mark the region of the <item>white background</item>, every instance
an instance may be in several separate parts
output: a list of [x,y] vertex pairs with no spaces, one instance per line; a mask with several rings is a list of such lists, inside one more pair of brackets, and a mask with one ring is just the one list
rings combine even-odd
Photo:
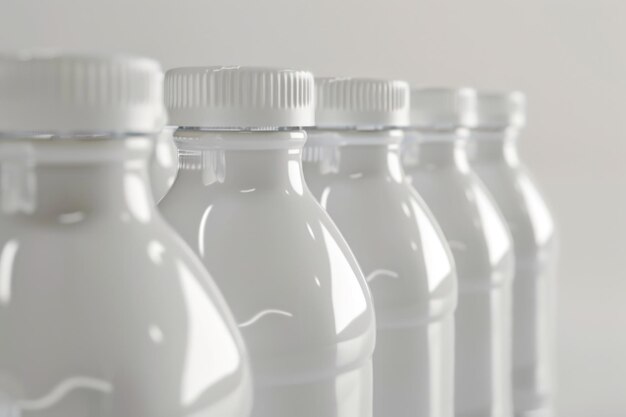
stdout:
[[530,97],[530,124],[522,143],[523,155],[542,185],[560,224],[562,246],[560,282],[558,367],[560,388],[559,407],[561,417],[626,417],[626,249],[626,151],[625,134],[626,106],[626,2],[622,0],[375,0],[174,0],[0,0],[0,50],[30,47],[61,47],[71,49],[138,53],[160,59],[166,67],[196,64],[248,64],[309,68],[321,75],[352,75],[403,78],[420,85],[447,85],[523,89]]

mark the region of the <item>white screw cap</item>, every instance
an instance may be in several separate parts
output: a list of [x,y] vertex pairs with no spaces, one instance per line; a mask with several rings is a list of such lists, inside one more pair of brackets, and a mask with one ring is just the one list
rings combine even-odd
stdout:
[[0,56],[0,131],[59,132],[81,132],[152,133],[160,131],[167,121],[162,99],[162,72],[159,64],[151,59],[123,56],[103,56],[72,54],[23,54]]
[[323,128],[361,128],[402,127],[408,125],[410,105],[409,101],[410,89],[408,84],[403,81],[349,78],[317,78],[316,83],[316,126]]
[[475,127],[479,129],[503,129],[509,127],[515,127],[522,128],[526,123],[526,98],[524,94],[518,91],[510,92],[487,92],[478,90],[476,98],[476,107],[477,119]]
[[234,67],[200,67],[178,68],[167,71],[165,78],[165,101],[170,116],[170,125],[192,127],[229,128],[252,128],[299,127],[312,126],[314,122],[314,78],[311,72],[295,70],[232,66]]
[[453,88],[415,88],[411,90],[411,115],[410,126],[421,129],[446,130],[474,126],[476,122],[476,91],[468,88],[455,89]]

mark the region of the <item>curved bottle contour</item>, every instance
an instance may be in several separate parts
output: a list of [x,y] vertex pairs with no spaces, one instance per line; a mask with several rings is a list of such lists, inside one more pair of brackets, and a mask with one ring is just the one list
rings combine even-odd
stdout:
[[[405,182],[398,155],[399,132],[314,132],[304,163],[307,184],[337,225],[355,253],[375,298],[378,328],[412,326],[430,322],[453,312],[456,305],[456,277],[452,257],[437,223],[419,195]],[[334,162],[327,160],[328,156],[335,158]],[[346,144],[350,142],[348,157]],[[335,168],[327,168],[334,163]]]
[[459,283],[459,305],[457,309],[455,379],[456,414],[460,415],[511,416],[510,302],[514,263],[512,243],[505,221],[491,197],[476,175],[470,171],[465,152],[465,143],[461,131],[446,131],[419,133],[410,131],[405,133],[405,171],[409,180],[433,211],[447,238],[455,258]]
[[404,180],[398,152],[399,136],[397,131],[360,132],[340,131],[311,131],[312,141],[306,148],[305,176],[308,184],[339,228],[354,252],[365,274],[374,299],[377,323],[377,345],[374,357],[374,415],[378,417],[388,416],[453,417],[454,312],[457,299],[456,275],[451,255],[437,224],[419,196]]
[[174,128],[166,127],[156,138],[154,147],[150,158],[149,169],[150,184],[155,202],[159,202],[167,193],[174,181],[178,170],[178,151],[172,139]]
[[[348,247],[334,225],[305,187],[301,169],[301,148],[306,137],[303,131],[239,132],[207,132],[179,129],[175,135],[181,156],[181,168],[173,187],[159,205],[164,216],[195,249],[217,282],[233,312],[249,349],[258,398],[253,415],[286,415],[298,408],[297,402],[289,397],[302,398],[300,414],[349,416],[372,412],[356,410],[346,413],[346,399],[337,398],[342,390],[365,392],[365,398],[355,401],[366,404],[371,382],[370,363],[375,341],[375,321],[369,292],[361,272]],[[287,406],[272,402],[271,386],[279,387]],[[310,393],[299,391],[298,386],[308,387]]]
[[[432,134],[437,138],[419,143],[417,150],[410,151],[411,144],[407,145],[404,157],[404,168],[408,182],[415,188],[435,214],[451,248],[459,276],[459,288],[464,291],[480,291],[510,283],[513,277],[512,271],[514,263],[512,239],[504,218],[490,193],[478,177],[470,170],[465,153],[465,142],[456,140],[457,133],[450,134],[446,139],[443,133]],[[407,142],[424,140],[418,134],[405,133]],[[416,151],[416,157],[407,154]]]
[[470,137],[471,141],[469,147],[470,164],[497,202],[509,226],[515,245],[516,258],[520,264],[539,262],[540,263],[550,262],[556,245],[556,229],[551,213],[536,184],[519,159],[515,141],[518,133],[515,129],[502,132],[472,132]]
[[152,141],[144,138],[104,140],[25,140],[0,143],[0,168],[6,185],[1,196],[0,262],[2,266],[0,300],[0,414],[42,417],[78,415],[118,416],[186,416],[198,413],[208,416],[247,416],[251,407],[252,387],[241,336],[220,294],[196,257],[163,221],[153,205],[147,183],[146,164]]
[[551,416],[554,405],[553,366],[555,281],[554,270],[558,247],[558,238],[552,216],[540,192],[518,157],[516,144],[519,128],[491,131],[471,131],[469,153],[472,168],[481,178],[499,205],[511,231],[516,256],[514,292],[513,338],[514,406],[517,413],[541,412]]

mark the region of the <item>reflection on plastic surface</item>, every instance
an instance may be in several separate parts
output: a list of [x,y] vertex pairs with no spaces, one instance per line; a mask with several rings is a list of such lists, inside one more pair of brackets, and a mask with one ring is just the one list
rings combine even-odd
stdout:
[[238,324],[238,328],[244,328],[250,326],[254,324],[264,317],[271,315],[275,315],[287,317],[293,317],[292,313],[283,310],[275,309],[267,309],[260,311],[253,316],[248,320],[242,322]]
[[148,333],[151,340],[156,344],[160,344],[162,343],[164,339],[164,335],[162,329],[156,325],[153,324],[149,326]]
[[173,132],[173,128],[169,127],[165,127],[155,139],[153,151],[148,165],[151,188],[154,200],[156,202],[160,201],[170,188],[174,181],[178,170],[178,153],[172,137]]
[[148,244],[147,251],[150,258],[155,265],[160,265],[163,261],[163,255],[165,251],[165,247],[160,241],[156,240],[151,240]]
[[301,170],[300,160],[289,160],[288,163],[289,180],[292,187],[295,192],[299,195],[303,195],[304,189],[304,185]]
[[472,184],[473,195],[475,196],[476,206],[480,213],[480,217],[486,238],[485,241],[488,249],[490,261],[493,266],[497,265],[506,255],[510,253],[511,247],[511,239],[505,224],[502,221],[502,217],[497,211],[493,203],[480,186]]
[[329,207],[328,206],[328,199],[331,191],[331,187],[330,186],[326,186],[323,190],[319,199],[320,205],[325,208]]
[[226,173],[226,155],[224,151],[219,149],[213,149],[209,150],[200,151],[202,158],[202,173],[203,183],[206,187],[217,182],[222,183],[225,181]]
[[435,229],[432,219],[427,216],[422,207],[419,207],[415,199],[410,199],[416,217],[416,221],[419,225],[421,244],[424,258],[429,260],[424,264],[427,270],[428,286],[430,292],[434,292],[439,286],[452,272],[452,264],[440,234]]
[[[354,276],[354,272],[344,253],[339,247],[335,239],[324,225],[320,223],[330,264],[332,289],[333,309],[335,313],[335,324],[336,334],[340,334],[346,328],[356,319],[366,312],[367,308],[367,303],[362,290]],[[347,303],[346,300],[351,300],[351,303]]]
[[399,278],[399,274],[396,272],[390,270],[382,269],[379,269],[372,271],[365,277],[367,282],[369,283],[377,279],[382,279],[386,278],[397,279]]
[[111,383],[107,381],[95,378],[80,376],[75,376],[61,381],[47,393],[43,396],[35,399],[29,399],[17,400],[16,407],[25,412],[44,410],[52,407],[73,391],[81,389],[96,391],[105,394],[113,393],[113,387]]
[[82,222],[85,219],[86,215],[84,212],[80,211],[76,211],[72,212],[59,214],[58,219],[59,223],[64,224],[74,224]]
[[399,145],[391,145],[388,150],[387,157],[387,165],[388,163],[390,177],[397,183],[401,183],[404,179],[404,175],[402,169],[399,152]]
[[199,253],[202,258],[205,256],[205,237],[206,225],[210,214],[214,206],[211,203],[204,211],[201,218],[200,223],[198,230],[198,247]]
[[152,199],[148,196],[144,181],[138,174],[127,172],[124,177],[124,189],[130,213],[139,221],[142,223],[150,223],[152,212],[151,204],[153,204]]
[[[224,322],[217,318],[221,316],[207,295],[194,276],[181,261],[176,263],[186,303],[189,330],[188,331],[187,350],[183,375],[181,398],[183,404],[188,405],[193,403],[202,393],[227,375],[234,373],[241,366],[237,346]],[[220,350],[212,355],[208,355],[208,352],[215,352],[216,348]],[[221,344],[216,344],[213,340],[220,340]],[[207,332],[208,327],[213,331]]]
[[19,243],[15,238],[5,243],[0,253],[0,305],[7,305],[11,302],[11,297],[13,273],[13,267],[16,255],[19,248]]
[[453,157],[455,162],[455,167],[459,173],[466,174],[470,173],[471,169],[467,155],[467,151],[465,142],[458,142],[454,147],[454,153]]
[[527,176],[518,176],[518,184],[520,188],[520,192],[525,196],[528,207],[527,211],[532,220],[535,240],[537,245],[540,246],[547,244],[550,239],[554,236],[554,222],[550,213],[542,197],[539,193],[537,189]]

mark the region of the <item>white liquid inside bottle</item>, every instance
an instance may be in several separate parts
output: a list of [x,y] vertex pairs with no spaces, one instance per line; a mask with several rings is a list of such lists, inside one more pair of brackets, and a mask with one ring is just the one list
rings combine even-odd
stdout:
[[158,214],[150,193],[147,169],[155,135],[164,124],[160,65],[150,60],[127,57],[101,57],[77,55],[47,55],[0,60],[0,318],[0,415],[43,417],[72,416],[126,417],[187,416],[198,413],[208,417],[248,416],[252,395],[247,358],[238,329],[220,294],[202,264]]
[[174,134],[180,157],[179,173],[171,189],[159,206],[165,217],[195,250],[215,279],[232,309],[250,353],[255,389],[254,417],[370,417],[372,412],[372,377],[371,360],[375,338],[374,314],[369,292],[362,274],[349,248],[328,216],[317,203],[305,185],[301,165],[301,156],[306,134],[299,126],[311,125],[313,117],[313,78],[309,72],[241,67],[208,67],[172,69],[166,76],[167,101],[173,124],[181,126]]

